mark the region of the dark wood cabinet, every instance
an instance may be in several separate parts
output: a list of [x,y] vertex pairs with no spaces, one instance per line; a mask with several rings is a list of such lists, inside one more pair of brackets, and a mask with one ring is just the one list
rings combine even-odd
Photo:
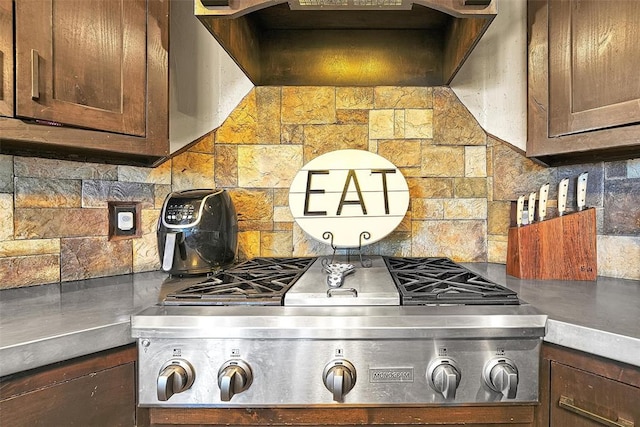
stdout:
[[640,369],[632,366],[576,351],[553,345],[545,344],[542,351],[541,388],[541,405],[536,411],[536,425],[540,427],[545,426],[582,427],[605,425],[627,427],[640,424]]
[[12,0],[0,0],[0,116],[12,117],[13,113],[13,95],[14,91],[13,72],[13,50],[14,52],[12,24],[13,22],[13,13]]
[[495,427],[504,426],[532,426],[534,405],[499,405],[493,406],[390,407],[352,408],[268,408],[246,409],[206,409],[150,408],[149,413],[151,426],[187,425],[192,426],[221,426],[225,425],[248,426],[276,425],[299,426],[336,426],[435,425],[478,427],[489,426]]
[[617,0],[604,2],[596,0],[528,0],[528,130],[527,155],[551,164],[579,162],[593,160],[631,158],[640,156],[640,81],[637,77],[640,64],[640,46],[637,42],[640,37],[640,2]]
[[142,0],[92,0],[88,6],[85,0],[18,0],[16,4],[15,18],[16,26],[16,116],[137,136],[145,136],[145,119],[146,65],[144,60],[146,47],[146,2]]
[[135,346],[127,346],[67,361],[5,377],[0,382],[0,423],[3,427],[20,426],[80,426],[105,427],[126,426],[131,427],[137,425],[136,408],[136,364],[137,352]]
[[[169,40],[169,1],[159,0],[14,0],[15,50],[15,108],[7,111],[12,118],[0,118],[0,150],[4,153],[46,156],[147,165],[157,164],[169,154],[168,56]],[[1,10],[11,10],[11,0],[1,0]]]

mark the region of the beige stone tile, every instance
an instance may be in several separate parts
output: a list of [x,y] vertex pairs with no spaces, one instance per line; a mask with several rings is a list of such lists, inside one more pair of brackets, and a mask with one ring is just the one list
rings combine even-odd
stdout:
[[82,237],[82,238],[61,239],[61,281],[81,280],[90,278],[132,273],[132,239],[108,241],[106,237]]
[[336,110],[336,124],[355,124],[368,125],[369,117],[369,110]]
[[152,207],[155,203],[154,184],[131,182],[127,182],[96,180],[82,180],[82,208],[107,208],[109,201],[115,201],[138,202],[144,207]]
[[117,166],[113,165],[100,164],[48,159],[31,157],[24,157],[14,156],[14,175],[17,177],[31,177],[48,178],[71,179],[85,179],[118,180]]
[[414,138],[429,139],[433,137],[433,110],[429,109],[406,109],[404,116],[404,127],[405,125],[404,137],[409,138]]
[[406,130],[407,126],[412,124],[407,124],[406,115],[406,110],[394,110],[394,138],[406,138],[404,137],[410,138],[410,136],[406,136]]
[[232,187],[236,187],[238,184],[238,145],[217,145],[215,149],[214,167],[215,173],[215,184],[217,188]]
[[433,104],[433,92],[431,87],[403,87],[379,86],[374,88],[375,104],[375,108],[379,109],[384,108],[404,109],[407,108],[431,108]]
[[438,87],[433,89],[434,98],[433,113],[433,138],[438,144],[457,145],[486,145],[487,137],[485,132],[479,125],[473,116],[459,100],[453,91],[447,87]]
[[158,252],[157,243],[157,238],[155,232],[141,236],[140,238],[132,239],[133,251],[132,267],[134,273],[148,271],[155,271],[160,269],[161,265]]
[[6,289],[60,282],[60,256],[55,254],[18,257],[0,258],[0,289]]
[[315,256],[330,255],[333,251],[329,244],[317,241],[308,235],[296,224],[294,224],[293,230],[293,256]]
[[210,154],[194,153],[187,151],[173,158],[172,165],[172,185],[173,191],[178,191],[197,188],[211,188],[215,187],[214,176],[214,156]]
[[142,209],[141,214],[141,224],[142,234],[155,234],[157,229],[158,220],[160,216],[161,209]]
[[95,236],[108,236],[108,209],[72,208],[49,209],[37,208],[28,208],[26,209],[16,209],[14,213],[16,239],[30,239],[64,237]]
[[411,200],[412,211],[412,219],[419,220],[432,219],[430,220],[444,219],[444,201],[441,199],[428,199],[419,198]]
[[153,207],[157,209],[162,208],[165,198],[171,193],[171,185],[154,185],[154,203]]
[[457,262],[487,262],[487,245],[486,222],[481,220],[450,220],[448,221],[413,221],[412,238],[412,256],[441,256],[448,257]]
[[516,200],[520,194],[526,194],[537,189],[543,184],[550,182],[555,182],[555,169],[542,166],[524,157],[512,149],[502,144],[493,146],[493,159],[494,163],[493,178],[493,194],[494,200]]
[[14,213],[13,194],[0,193],[0,211],[4,212],[4,214],[0,215],[0,241],[11,240],[14,236]]
[[276,188],[289,187],[296,173],[303,165],[303,156],[302,147],[297,145],[273,146],[261,145],[238,146],[238,186],[246,188]]
[[373,153],[377,153],[378,151],[378,140],[372,139],[370,139],[368,145],[368,151],[369,151]]
[[453,179],[447,178],[414,178],[408,177],[407,181],[409,188],[411,199],[420,198],[449,198],[453,197]]
[[125,165],[118,166],[118,180],[125,182],[134,182],[158,184],[171,185],[171,161],[166,161],[154,168],[150,168],[129,166],[123,166]]
[[487,193],[488,187],[486,178],[454,178],[454,196],[457,198],[487,198],[488,192]]
[[273,190],[274,206],[281,206],[288,207],[289,205],[289,188],[277,188]]
[[511,203],[507,201],[493,201],[488,204],[489,209],[488,212],[488,233],[495,235],[507,235],[510,224]]
[[412,140],[378,140],[378,154],[391,162],[397,167],[420,167],[421,161],[421,145],[420,141]]
[[282,87],[282,124],[327,124],[336,122],[336,104],[335,89],[332,87]]
[[14,189],[13,188],[14,175],[13,171],[14,169],[13,162],[14,156],[0,154],[0,194],[5,193],[13,193]]
[[239,188],[231,191],[229,193],[235,207],[239,221],[256,220],[262,220],[271,222],[273,218],[274,203],[273,202],[273,192],[269,189],[243,189]]
[[291,256],[293,251],[292,242],[292,233],[288,231],[279,231],[275,232],[263,232],[261,235],[261,256],[271,256],[275,257],[284,256]]
[[315,158],[322,154],[333,151],[343,149],[353,149],[366,150],[368,146],[367,127],[364,125],[310,125],[305,127],[304,164]]
[[296,124],[283,124],[281,127],[281,144],[304,144],[304,125]]
[[374,88],[370,87],[336,87],[336,109],[356,110],[371,109],[374,107]]
[[273,226],[273,230],[276,231],[292,231],[293,227],[293,222],[274,222]]
[[488,262],[495,263],[506,264],[507,252],[507,247],[508,243],[505,235],[504,236],[488,235]]
[[256,95],[257,117],[257,127],[256,132],[257,138],[257,142],[261,144],[280,144],[281,140],[281,88],[273,86],[259,86],[255,88]]
[[402,232],[396,229],[396,230],[380,241],[372,245],[364,248],[365,254],[374,254],[405,257],[411,256],[411,235],[410,231],[406,232]]
[[472,199],[452,199],[444,200],[444,219],[457,219],[461,220],[472,219],[485,220],[487,217],[487,201],[483,198],[476,198]]
[[371,110],[369,113],[369,139],[393,139],[395,136],[395,113],[393,109],[383,109],[381,110]]
[[56,254],[60,254],[60,239],[29,239],[27,240],[13,240],[0,242],[0,258],[5,257],[17,257],[33,255]]
[[597,257],[598,275],[603,276],[640,280],[640,246],[640,236],[615,236],[597,235],[597,247],[598,253]]
[[251,220],[239,219],[238,226],[239,231],[249,231],[253,230],[258,231],[274,231],[274,224],[273,220]]
[[465,170],[465,177],[487,177],[487,164],[486,147],[482,146],[464,146]]
[[275,222],[291,222],[295,221],[288,206],[276,206],[274,209],[274,216],[273,218]]
[[213,153],[215,145],[215,130],[204,135],[195,141],[194,140],[188,148],[188,151],[200,153],[204,153],[209,154]]
[[422,171],[424,176],[443,177],[464,177],[464,147],[423,145],[422,150]]
[[14,204],[16,208],[28,208],[81,207],[81,195],[82,189],[80,180],[55,179],[47,178],[34,178],[16,177],[14,184],[15,194]]
[[215,134],[215,143],[229,144],[234,143],[250,144],[258,142],[257,137],[257,130],[258,126],[257,121],[257,107],[256,92],[254,87],[245,97],[216,131]]
[[253,230],[251,231],[244,231],[238,233],[238,253],[237,257],[239,261],[244,261],[256,257],[260,256],[260,232]]

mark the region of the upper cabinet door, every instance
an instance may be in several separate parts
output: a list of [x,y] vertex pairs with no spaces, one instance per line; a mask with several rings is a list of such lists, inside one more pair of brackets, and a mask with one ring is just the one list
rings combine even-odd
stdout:
[[146,0],[16,0],[16,116],[130,135],[144,136],[146,129],[146,78],[147,74]]
[[14,73],[13,66],[13,13],[12,0],[0,0],[0,116],[13,117],[13,100],[14,82],[13,77]]
[[552,137],[640,122],[640,80],[638,76],[640,65],[640,1],[565,0],[549,2],[549,101],[550,105],[549,136]]

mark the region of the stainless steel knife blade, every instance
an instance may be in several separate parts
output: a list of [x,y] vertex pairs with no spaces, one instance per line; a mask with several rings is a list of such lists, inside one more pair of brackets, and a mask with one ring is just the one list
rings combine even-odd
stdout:
[[579,175],[577,182],[577,207],[578,211],[584,210],[586,206],[586,192],[587,186],[588,172],[584,172]]
[[516,222],[518,227],[522,226],[522,221],[523,217],[524,207],[525,195],[520,195],[517,201],[516,214]]
[[534,218],[535,208],[536,192],[531,192],[529,196],[528,207],[528,223],[532,225]]
[[538,220],[541,221],[545,220],[546,214],[547,204],[549,189],[549,183],[545,183],[547,184],[542,185],[539,191],[538,204]]
[[565,215],[566,211],[566,206],[568,193],[569,179],[565,178],[560,181],[558,188],[558,208],[557,206],[559,216]]

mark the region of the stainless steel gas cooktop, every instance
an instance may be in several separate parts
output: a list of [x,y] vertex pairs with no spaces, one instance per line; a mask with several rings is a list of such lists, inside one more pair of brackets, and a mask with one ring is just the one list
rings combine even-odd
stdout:
[[340,286],[329,289],[320,285],[326,282],[327,266],[332,262],[327,258],[256,258],[204,279],[200,278],[182,279],[182,283],[195,282],[168,294],[162,303],[166,305],[232,305],[236,304],[297,306],[310,305],[324,306],[347,305],[480,305],[495,304],[504,305],[519,304],[517,294],[507,288],[486,279],[447,258],[378,257],[367,258],[367,267],[359,265],[359,261],[349,264],[348,260],[334,260],[342,265],[352,265],[353,272],[345,276]]
[[132,317],[132,336],[139,341],[139,401],[141,406],[184,407],[293,407],[316,405],[386,405],[497,404],[538,401],[539,350],[545,329],[546,317],[518,298],[515,292],[476,274],[446,258],[412,258],[372,256],[363,262],[342,257],[294,258],[256,258],[209,277],[170,278],[166,282],[166,295],[160,303]]

